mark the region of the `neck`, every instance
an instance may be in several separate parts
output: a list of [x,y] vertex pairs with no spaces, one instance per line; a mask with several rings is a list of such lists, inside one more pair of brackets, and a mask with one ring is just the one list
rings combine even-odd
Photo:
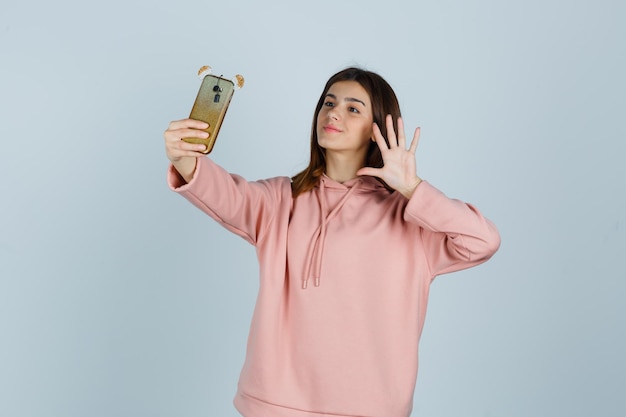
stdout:
[[354,156],[350,156],[328,152],[326,154],[326,175],[335,181],[342,183],[357,177],[356,172],[364,166],[363,158],[355,158]]

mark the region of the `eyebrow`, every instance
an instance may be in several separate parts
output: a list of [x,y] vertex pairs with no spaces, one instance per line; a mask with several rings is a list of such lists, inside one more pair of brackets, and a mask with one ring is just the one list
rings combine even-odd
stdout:
[[[361,100],[353,97],[347,97],[343,100],[349,102],[356,102],[360,103],[365,107],[367,107],[364,101]],[[337,98],[334,94],[330,93],[329,93],[325,95],[327,96],[325,97],[330,97],[334,99],[338,99]]]

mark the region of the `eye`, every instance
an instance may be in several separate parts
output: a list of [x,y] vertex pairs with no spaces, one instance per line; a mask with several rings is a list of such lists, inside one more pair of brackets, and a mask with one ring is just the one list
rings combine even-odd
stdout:
[[330,101],[325,101],[323,105],[327,107],[333,107],[334,105],[334,103]]
[[349,107],[349,112],[356,113],[360,113],[360,111],[355,107]]

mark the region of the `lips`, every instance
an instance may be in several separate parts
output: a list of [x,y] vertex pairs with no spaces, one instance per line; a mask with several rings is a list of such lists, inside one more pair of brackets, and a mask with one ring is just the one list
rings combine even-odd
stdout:
[[341,130],[334,126],[330,124],[323,126],[323,130],[328,133],[337,133],[341,132]]

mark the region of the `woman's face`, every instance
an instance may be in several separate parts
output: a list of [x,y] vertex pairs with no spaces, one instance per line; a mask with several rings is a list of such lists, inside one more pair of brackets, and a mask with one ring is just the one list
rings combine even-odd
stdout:
[[325,96],[323,104],[317,116],[317,132],[318,144],[328,152],[338,152],[364,159],[372,136],[373,113],[370,97],[366,90],[357,81],[341,81],[332,85]]

